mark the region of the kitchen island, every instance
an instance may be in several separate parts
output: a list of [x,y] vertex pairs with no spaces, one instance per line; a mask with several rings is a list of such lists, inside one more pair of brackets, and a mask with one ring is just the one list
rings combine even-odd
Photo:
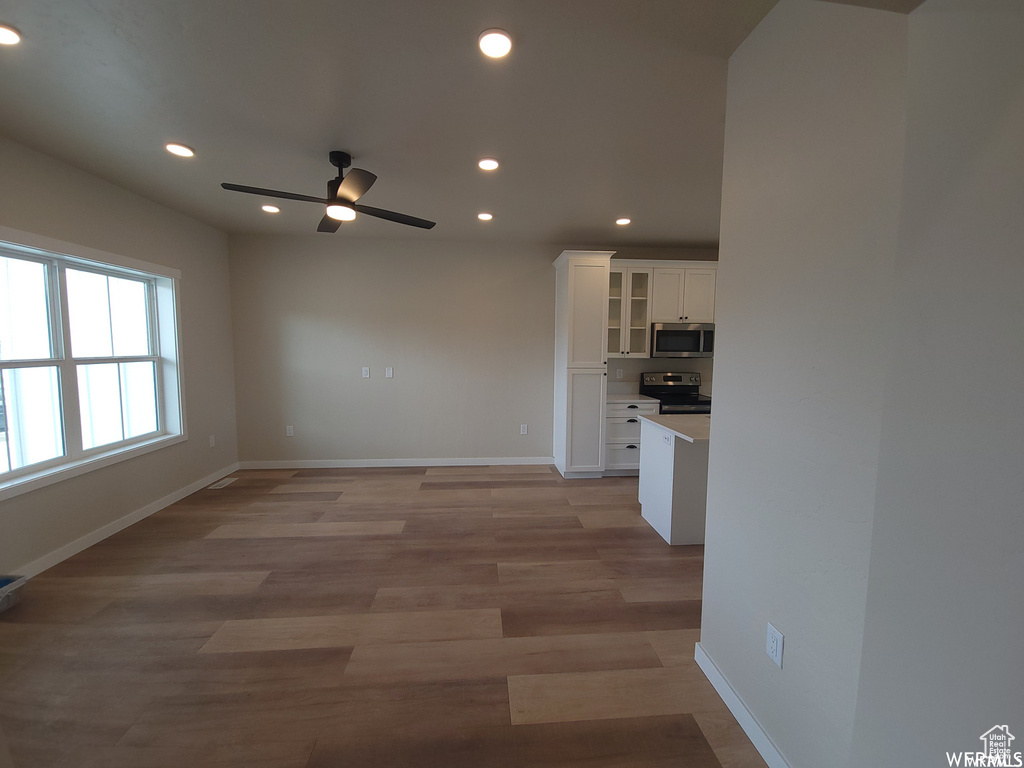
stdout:
[[710,416],[701,414],[656,415],[641,416],[639,497],[643,518],[670,544],[704,544]]

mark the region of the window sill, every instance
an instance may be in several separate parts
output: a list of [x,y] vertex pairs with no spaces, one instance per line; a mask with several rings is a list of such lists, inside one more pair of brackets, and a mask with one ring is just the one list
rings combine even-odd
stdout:
[[160,435],[129,447],[123,447],[103,453],[94,454],[80,460],[49,467],[32,474],[18,476],[7,481],[0,481],[0,501],[14,497],[52,485],[106,467],[159,450],[184,441],[188,438],[183,433],[172,435]]

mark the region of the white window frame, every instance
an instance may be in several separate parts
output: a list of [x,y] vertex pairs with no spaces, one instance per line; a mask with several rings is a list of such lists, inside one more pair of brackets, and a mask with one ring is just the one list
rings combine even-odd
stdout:
[[[46,263],[48,267],[52,357],[41,360],[0,362],[2,368],[55,367],[59,368],[61,415],[65,451],[63,456],[0,474],[0,501],[187,440],[178,319],[180,315],[178,303],[180,271],[130,258],[0,226],[0,251],[8,256]],[[146,282],[151,321],[150,355],[91,358],[72,358],[65,272],[68,267],[118,277],[140,279]],[[79,407],[77,368],[81,364],[130,362],[154,360],[157,392],[157,431],[87,450],[82,449],[81,421]]]

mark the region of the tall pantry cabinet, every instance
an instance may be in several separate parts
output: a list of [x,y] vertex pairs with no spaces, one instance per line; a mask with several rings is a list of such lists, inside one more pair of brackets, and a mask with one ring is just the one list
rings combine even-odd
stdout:
[[610,260],[615,251],[565,251],[556,259],[555,348],[554,457],[557,469],[564,477],[599,475],[604,467],[604,406],[607,388],[607,367],[606,338]]

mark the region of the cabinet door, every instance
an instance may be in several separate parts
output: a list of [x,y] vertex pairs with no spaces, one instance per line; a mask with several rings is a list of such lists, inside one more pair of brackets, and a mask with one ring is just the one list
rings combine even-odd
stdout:
[[716,270],[686,269],[683,297],[683,321],[693,323],[714,323]]
[[651,322],[680,322],[682,318],[682,303],[684,288],[685,269],[654,268],[653,273],[653,285],[651,307]]
[[569,370],[568,375],[568,431],[566,472],[603,471],[605,419],[603,410],[606,396],[606,375],[604,370]]
[[609,275],[607,344],[605,349],[609,357],[649,357],[650,312],[650,293],[652,282],[652,269],[612,269]]
[[571,368],[604,366],[606,360],[605,348],[606,340],[606,321],[609,269],[607,264],[583,263],[569,265],[569,325],[567,366]]
[[627,356],[649,357],[650,316],[652,277],[652,269],[630,269],[628,273],[627,288],[627,298],[623,298],[623,320],[624,346]]
[[608,357],[621,357],[625,350],[624,340],[623,309],[625,297],[628,296],[627,284],[627,270],[621,269],[611,269],[609,275],[606,351]]

